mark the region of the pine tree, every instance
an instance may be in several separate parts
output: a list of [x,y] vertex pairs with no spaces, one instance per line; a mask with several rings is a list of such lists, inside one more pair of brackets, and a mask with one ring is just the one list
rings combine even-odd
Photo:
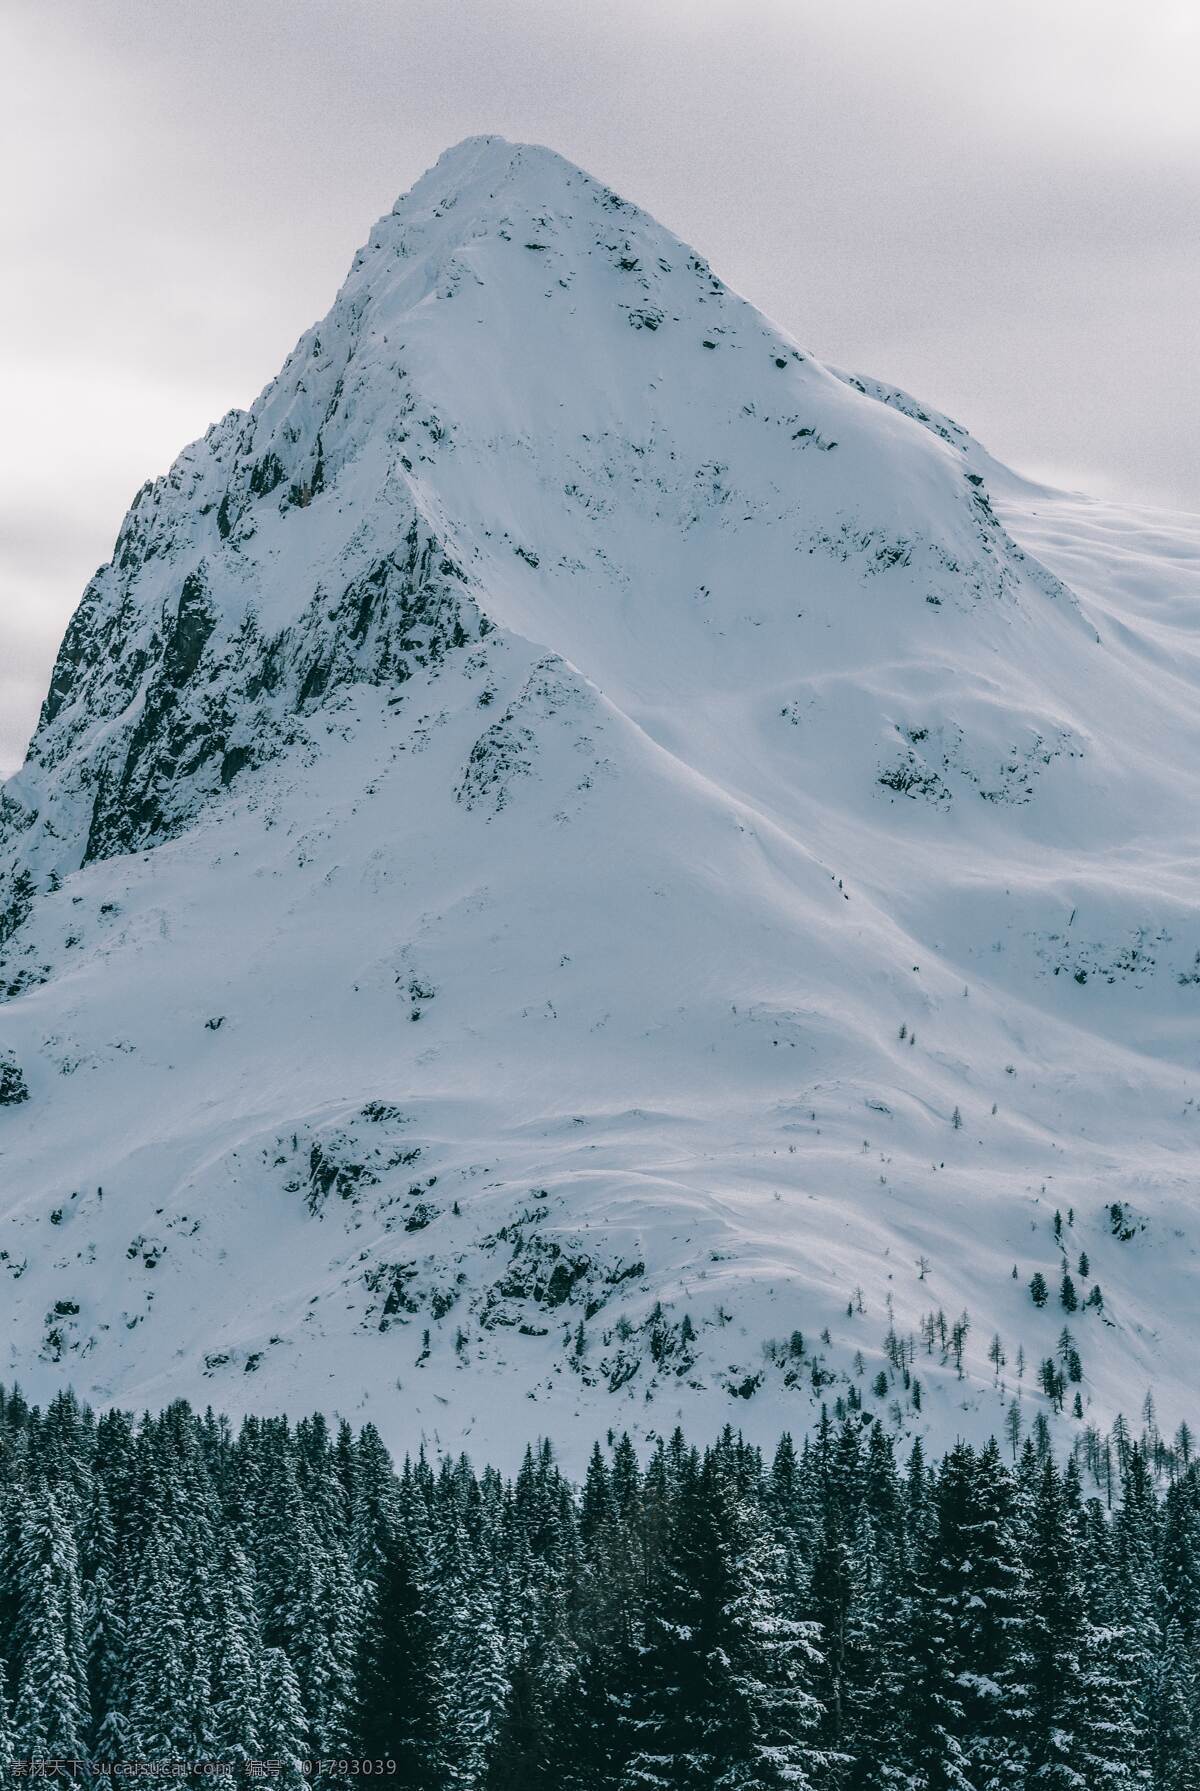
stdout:
[[1081,1653],[1082,1701],[1079,1724],[1078,1769],[1086,1787],[1103,1786],[1106,1791],[1139,1791],[1149,1783],[1147,1735],[1141,1702],[1142,1674],[1135,1630],[1123,1620],[1123,1597],[1118,1574],[1117,1551],[1100,1506],[1093,1500],[1081,1518],[1081,1561],[1084,1578],[1085,1620]]
[[640,1591],[634,1540],[628,1520],[622,1517],[604,1459],[597,1450],[591,1459],[580,1505],[579,1539],[580,1557],[571,1604],[571,1626],[575,1644],[573,1662],[553,1705],[550,1755],[564,1762],[564,1783],[576,1791],[606,1791],[619,1779],[626,1764],[627,1714],[637,1673],[636,1648]]
[[358,1678],[357,1746],[363,1756],[396,1759],[398,1769],[391,1783],[418,1791],[437,1791],[447,1778],[445,1686],[433,1596],[431,1565],[424,1536],[412,1532],[419,1493],[410,1498],[407,1519],[377,1530],[372,1553],[373,1574],[363,1609]]
[[679,1431],[654,1447],[644,1474],[628,1441],[593,1455],[581,1490],[566,1482],[545,1442],[529,1450],[516,1479],[421,1457],[397,1476],[376,1434],[331,1436],[321,1420],[246,1419],[234,1438],[226,1421],[176,1404],[157,1416],[92,1415],[65,1395],[42,1412],[0,1388],[0,1648],[14,1695],[11,1719],[0,1688],[0,1754],[118,1759],[279,1759],[284,1782],[300,1789],[304,1756],[396,1758],[398,1785],[446,1791],[771,1791],[787,1785],[846,1791],[1200,1791],[1200,1477],[1189,1434],[1167,1446],[1147,1400],[1140,1443],[1123,1427],[1082,1436],[1075,1454],[1105,1492],[1120,1469],[1115,1513],[1083,1497],[1076,1458],[1060,1469],[1044,1422],[1006,1468],[998,1446],[954,1449],[932,1470],[916,1444],[902,1477],[886,1430],[860,1418],[836,1429],[826,1416],[800,1451],[783,1438],[770,1463],[728,1428],[702,1459]]
[[494,1748],[488,1764],[486,1791],[552,1791],[545,1778],[543,1718],[531,1670],[527,1662],[518,1660],[512,1667]]
[[309,1782],[301,1768],[307,1752],[307,1729],[298,1680],[286,1656],[281,1649],[267,1648],[262,1655],[262,1677],[259,1697],[261,1758],[271,1763],[274,1769],[269,1782],[283,1791],[302,1791]]
[[1127,1670],[1131,1673],[1133,1694],[1129,1714],[1143,1756],[1151,1722],[1154,1687],[1163,1640],[1159,1617],[1160,1606],[1158,1568],[1159,1516],[1148,1465],[1143,1449],[1135,1445],[1129,1450],[1123,1479],[1122,1498],[1112,1531],[1119,1603],[1110,1602],[1110,1613],[1125,1633]]
[[905,1659],[901,1645],[901,1619],[907,1615],[908,1601],[901,1574],[901,1558],[888,1549],[881,1555],[871,1514],[880,1508],[870,1497],[859,1514],[851,1547],[853,1586],[845,1634],[843,1703],[844,1719],[839,1745],[848,1758],[834,1779],[851,1791],[907,1791],[910,1782],[903,1763],[905,1748]]
[[972,1592],[968,1533],[975,1489],[975,1462],[972,1450],[960,1444],[945,1459],[937,1478],[934,1500],[936,1519],[924,1536],[917,1572],[910,1672],[912,1729],[909,1756],[919,1784],[928,1791],[978,1791],[970,1774],[969,1747],[971,1739],[966,1703],[971,1689],[964,1679],[968,1666],[964,1654],[963,1621]]
[[697,1641],[705,1621],[705,1542],[698,1507],[695,1470],[688,1471],[682,1486],[670,1488],[664,1456],[658,1451],[647,1476],[648,1509],[661,1513],[662,1544],[654,1552],[652,1577],[648,1581],[643,1630],[639,1645],[637,1677],[624,1712],[627,1758],[620,1791],[668,1791],[687,1784],[691,1739],[702,1719],[706,1693],[701,1654]]
[[732,1481],[726,1464],[711,1452],[700,1471],[681,1486],[671,1541],[648,1612],[640,1682],[632,1699],[632,1752],[622,1780],[623,1791],[648,1791],[710,1783],[734,1791],[789,1785],[807,1787],[822,1758],[812,1739],[821,1711],[809,1686],[820,1662],[815,1626],[785,1617],[779,1608],[783,1565],[761,1518]]
[[847,1736],[846,1685],[852,1609],[857,1588],[857,1564],[852,1549],[858,1507],[850,1484],[857,1474],[857,1458],[840,1463],[840,1474],[845,1476],[844,1497],[837,1496],[840,1476],[832,1464],[822,1482],[822,1532],[813,1563],[807,1604],[814,1620],[819,1624],[822,1638],[822,1665],[819,1678],[819,1692],[823,1708],[822,1741],[834,1750],[844,1747]]
[[971,1775],[981,1786],[1018,1788],[1023,1785],[1028,1722],[1029,1674],[1027,1588],[1018,1520],[1016,1487],[993,1438],[975,1460],[973,1499],[962,1536],[968,1555],[968,1600],[960,1614],[956,1641],[963,1661],[967,1720],[971,1733],[967,1751]]
[[1162,1607],[1159,1614],[1163,1630],[1173,1621],[1178,1624],[1189,1647],[1200,1655],[1200,1480],[1194,1469],[1171,1482],[1167,1490],[1163,1506],[1159,1560]]
[[1083,1680],[1084,1594],[1079,1552],[1077,1479],[1066,1486],[1053,1461],[1045,1462],[1036,1495],[1029,1529],[1030,1611],[1027,1636],[1030,1662],[1029,1778],[1040,1791],[1086,1791],[1079,1769],[1082,1746],[1080,1732],[1085,1702]]
[[91,1753],[96,1759],[111,1763],[130,1758],[125,1710],[125,1692],[128,1634],[124,1600],[116,1566],[101,1565],[86,1590],[87,1666],[93,1737]]
[[169,1544],[162,1534],[152,1535],[142,1560],[135,1596],[131,1603],[128,1640],[127,1741],[133,1758],[154,1762],[191,1758],[191,1712],[185,1694],[189,1689],[186,1673],[189,1646],[183,1613],[183,1583]]
[[232,1534],[225,1536],[213,1598],[211,1689],[214,1756],[236,1764],[259,1757],[260,1741],[262,1669],[259,1624],[247,1558]]
[[481,1585],[476,1587],[464,1599],[453,1650],[456,1670],[452,1705],[454,1728],[453,1765],[459,1781],[469,1786],[485,1785],[496,1748],[508,1694],[503,1644],[496,1622],[493,1602]]
[[1155,1689],[1154,1762],[1156,1791],[1200,1791],[1200,1703],[1198,1696],[1196,1660],[1179,1622],[1173,1619],[1167,1625]]
[[316,1733],[322,1753],[332,1758],[352,1757],[358,1712],[357,1672],[361,1646],[362,1593],[354,1578],[347,1548],[337,1542],[328,1550],[322,1582],[322,1622],[327,1652],[327,1666],[323,1704]]
[[783,1565],[753,1504],[719,1478],[709,1481],[710,1510],[719,1545],[724,1597],[719,1635],[708,1665],[717,1712],[724,1711],[723,1736],[711,1750],[722,1766],[718,1784],[731,1790],[788,1785],[806,1791],[817,1771],[833,1763],[833,1754],[814,1745],[822,1711],[812,1688],[821,1663],[817,1626],[784,1616],[779,1605]]
[[74,1539],[62,1515],[55,1494],[43,1485],[33,1485],[21,1507],[16,1585],[17,1606],[13,1653],[19,1676],[13,1726],[15,1751],[23,1758],[73,1758],[83,1755],[89,1722],[87,1674],[86,1623]]

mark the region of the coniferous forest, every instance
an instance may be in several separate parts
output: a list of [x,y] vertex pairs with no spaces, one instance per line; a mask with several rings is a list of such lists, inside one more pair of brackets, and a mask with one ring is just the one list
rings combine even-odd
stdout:
[[1200,1784],[1200,1476],[1185,1428],[1172,1446],[1119,1425],[1098,1462],[1055,1461],[1045,1433],[1020,1445],[957,1446],[935,1463],[916,1444],[900,1458],[888,1431],[860,1413],[765,1455],[729,1431],[702,1452],[678,1434],[640,1456],[626,1437],[596,1448],[579,1487],[560,1473],[548,1442],[530,1450],[514,1480],[459,1460],[392,1462],[375,1430],[271,1418],[229,1422],[178,1403],[156,1416],[95,1415],[66,1393],[41,1412],[15,1391],[0,1395],[0,1647],[5,1663],[0,1755],[12,1776],[48,1760],[54,1777],[161,1766],[177,1782],[236,1776],[294,1787],[316,1777],[377,1776],[424,1791],[763,1791],[782,1786],[843,1791],[1195,1791]]

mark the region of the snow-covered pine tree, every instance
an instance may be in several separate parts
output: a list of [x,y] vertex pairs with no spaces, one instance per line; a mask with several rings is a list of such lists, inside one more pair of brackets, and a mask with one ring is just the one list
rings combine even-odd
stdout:
[[1026,1638],[1029,1660],[1028,1777],[1038,1791],[1084,1791],[1079,1769],[1081,1747],[1080,1730],[1084,1701],[1082,1677],[1085,1613],[1078,1524],[1079,1499],[1078,1480],[1072,1463],[1070,1484],[1066,1484],[1053,1460],[1044,1463],[1028,1526],[1029,1616]]
[[968,1558],[968,1598],[959,1616],[957,1645],[961,1651],[960,1685],[964,1696],[970,1738],[967,1749],[970,1777],[989,1791],[1023,1791],[1027,1750],[1029,1675],[1027,1586],[1015,1483],[993,1438],[975,1458],[974,1489],[962,1536]]
[[43,1481],[32,1481],[21,1504],[15,1583],[17,1607],[11,1659],[19,1676],[13,1721],[13,1744],[18,1757],[34,1759],[80,1757],[84,1751],[89,1725],[85,1612],[75,1542],[55,1495]]
[[191,1759],[192,1711],[185,1666],[190,1652],[183,1609],[184,1585],[172,1541],[161,1533],[152,1534],[143,1553],[135,1594],[130,1603],[126,1678],[127,1690],[127,1742],[131,1758],[152,1762]]
[[261,1688],[259,1696],[261,1757],[272,1766],[272,1776],[268,1782],[280,1791],[303,1791],[311,1782],[305,1775],[302,1764],[308,1756],[308,1733],[298,1681],[286,1655],[279,1648],[269,1648],[263,1651]]
[[908,1605],[907,1590],[879,1555],[869,1501],[860,1506],[850,1547],[853,1581],[846,1626],[844,1656],[843,1725],[840,1746],[849,1759],[846,1766],[831,1776],[829,1782],[847,1787],[847,1791],[905,1791],[910,1782],[904,1761],[907,1726],[903,1643]]
[[91,1756],[111,1764],[129,1758],[126,1710],[126,1688],[129,1639],[123,1576],[118,1565],[101,1564],[86,1589],[86,1605],[88,1676],[92,1725]]
[[399,1791],[437,1791],[449,1778],[446,1694],[442,1638],[436,1618],[432,1566],[420,1490],[411,1486],[393,1522],[378,1524],[371,1549],[372,1577],[363,1604],[358,1671],[357,1749],[363,1756],[393,1758],[398,1764],[393,1782]]
[[836,1756],[817,1745],[821,1708],[813,1689],[822,1665],[818,1625],[786,1616],[781,1607],[784,1564],[759,1509],[712,1455],[699,1482],[716,1546],[713,1579],[721,1600],[708,1667],[717,1732],[709,1737],[710,1756],[721,1764],[717,1782],[723,1791],[752,1791],[786,1785],[805,1791]]
[[262,1662],[259,1622],[249,1564],[232,1530],[224,1536],[213,1591],[211,1681],[213,1747],[217,1758],[238,1765],[260,1756]]
[[454,1771],[460,1783],[476,1788],[485,1785],[495,1751],[508,1693],[503,1644],[496,1621],[494,1600],[482,1583],[464,1591],[451,1646],[454,1673],[451,1709],[454,1732],[452,1751]]
[[636,1641],[641,1603],[636,1544],[628,1517],[621,1517],[606,1462],[597,1448],[590,1461],[580,1504],[579,1536],[580,1556],[572,1600],[575,1661],[570,1680],[560,1692],[558,1754],[570,1757],[568,1782],[579,1791],[601,1791],[617,1782],[624,1768],[629,1702],[637,1675]]
[[489,1760],[484,1791],[554,1791],[547,1779],[543,1714],[530,1665],[523,1659],[515,1662],[510,1671],[495,1747]]
[[1078,1767],[1086,1787],[1103,1786],[1105,1791],[1142,1791],[1151,1783],[1145,1715],[1141,1701],[1144,1688],[1140,1645],[1125,1618],[1114,1539],[1098,1501],[1090,1501],[1081,1518],[1082,1543],[1080,1557],[1084,1581],[1085,1621],[1081,1657],[1081,1704]]
[[705,1620],[705,1542],[699,1506],[698,1466],[690,1465],[680,1485],[672,1485],[663,1451],[657,1450],[647,1473],[644,1510],[652,1516],[654,1537],[639,1640],[636,1676],[624,1712],[626,1762],[620,1782],[620,1791],[670,1791],[687,1784],[707,1690],[699,1641]]
[[[968,1705],[972,1690],[963,1677],[970,1671],[964,1641],[964,1616],[972,1591],[968,1534],[975,1489],[974,1451],[960,1443],[943,1460],[931,1502],[935,1520],[926,1527],[916,1571],[908,1680],[911,1703],[911,1764],[923,1791],[979,1791],[970,1773]],[[923,1465],[917,1477],[910,1466],[910,1502],[923,1477]]]
[[1154,1780],[1156,1791],[1200,1791],[1200,1709],[1198,1705],[1197,1662],[1181,1625],[1174,1617],[1167,1622],[1162,1653],[1158,1662],[1154,1701]]

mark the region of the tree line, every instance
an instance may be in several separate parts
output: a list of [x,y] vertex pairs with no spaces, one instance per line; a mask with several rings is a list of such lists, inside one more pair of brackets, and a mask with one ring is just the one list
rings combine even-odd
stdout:
[[934,1463],[915,1442],[903,1461],[889,1431],[860,1411],[765,1453],[729,1430],[703,1451],[677,1433],[641,1455],[626,1436],[596,1447],[579,1486],[559,1471],[550,1442],[529,1449],[516,1476],[422,1455],[395,1468],[375,1428],[269,1418],[227,1419],[177,1403],[158,1414],[93,1413],[67,1392],[41,1410],[0,1389],[0,1767],[22,1772],[25,1761],[204,1762],[226,1778],[263,1777],[291,1789],[360,1761],[413,1791],[1124,1791],[1200,1791],[1200,1475],[1187,1447],[1161,1454],[1117,1427],[1115,1486],[1090,1497],[1078,1464],[1029,1439],[1008,1462],[998,1444],[956,1446]]

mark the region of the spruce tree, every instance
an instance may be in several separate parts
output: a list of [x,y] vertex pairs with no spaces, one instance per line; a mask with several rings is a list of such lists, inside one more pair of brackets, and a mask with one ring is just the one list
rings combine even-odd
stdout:
[[546,1778],[543,1715],[530,1666],[521,1659],[511,1669],[494,1748],[490,1756],[485,1784],[486,1791],[553,1791]]
[[658,1452],[647,1478],[651,1509],[661,1515],[656,1528],[662,1540],[654,1553],[638,1650],[636,1677],[624,1710],[626,1760],[619,1791],[669,1791],[688,1784],[692,1763],[692,1745],[703,1719],[707,1692],[701,1643],[710,1599],[706,1597],[706,1544],[700,1512],[696,1470],[688,1471],[684,1484],[671,1488],[663,1453]]
[[161,1533],[152,1536],[145,1551],[130,1612],[127,1665],[127,1742],[133,1758],[154,1762],[191,1758],[192,1724],[186,1664],[191,1653],[183,1611],[183,1580],[169,1543]]
[[364,1756],[396,1759],[397,1768],[392,1784],[418,1791],[435,1791],[447,1781],[447,1715],[439,1630],[435,1616],[431,1565],[423,1535],[413,1533],[414,1498],[407,1519],[378,1527],[372,1547],[373,1575],[363,1607],[358,1673],[357,1750]]
[[211,1685],[213,1745],[216,1758],[240,1765],[259,1756],[260,1743],[262,1666],[259,1625],[248,1561],[233,1534],[225,1535],[213,1596]]
[[959,1615],[957,1643],[963,1661],[966,1719],[971,1733],[967,1752],[970,1775],[983,1787],[1016,1791],[1023,1785],[1028,1723],[1029,1675],[1027,1586],[1018,1516],[1017,1488],[993,1438],[975,1460],[973,1498],[962,1535],[968,1556],[968,1598]]
[[1029,1779],[1041,1791],[1084,1791],[1079,1769],[1082,1749],[1081,1730],[1084,1709],[1083,1662],[1085,1612],[1080,1553],[1077,1481],[1066,1485],[1053,1461],[1045,1462],[1030,1518],[1028,1555],[1030,1603],[1027,1642],[1029,1657]]
[[472,1787],[485,1785],[495,1753],[508,1695],[508,1678],[505,1670],[503,1642],[497,1627],[493,1602],[483,1586],[475,1586],[464,1599],[454,1638],[454,1686],[451,1707],[454,1734],[452,1750],[453,1770],[459,1781]]
[[1094,1784],[1108,1791],[1140,1791],[1150,1783],[1148,1738],[1142,1701],[1143,1679],[1141,1648],[1134,1626],[1125,1621],[1115,1542],[1098,1502],[1092,1500],[1081,1518],[1081,1562],[1084,1580],[1085,1620],[1081,1652],[1081,1700],[1078,1769],[1089,1791]]
[[92,1726],[91,1755],[100,1760],[113,1763],[129,1758],[126,1712],[126,1686],[129,1636],[121,1571],[116,1567],[101,1566],[86,1590],[87,1666]]
[[80,1757],[84,1752],[89,1723],[87,1672],[86,1619],[78,1574],[76,1545],[53,1492],[42,1483],[31,1486],[20,1512],[13,1656],[19,1674],[13,1724],[16,1755],[32,1759]]
[[851,1791],[901,1791],[910,1784],[904,1764],[905,1718],[905,1660],[902,1625],[910,1605],[904,1585],[891,1563],[891,1554],[880,1555],[871,1514],[873,1503],[869,1498],[859,1512],[850,1550],[853,1577],[844,1648],[843,1726],[838,1745],[848,1758],[833,1780]]
[[1200,1791],[1200,1705],[1198,1701],[1197,1662],[1180,1623],[1172,1618],[1167,1625],[1155,1686],[1154,1758],[1156,1791]]
[[301,1765],[307,1756],[307,1728],[298,1681],[287,1657],[281,1649],[267,1648],[262,1655],[262,1676],[259,1700],[261,1757],[272,1765],[271,1784],[283,1791],[302,1791],[309,1782]]
[[933,1502],[935,1517],[923,1536],[915,1587],[915,1611],[910,1646],[911,1721],[910,1764],[926,1791],[977,1791],[970,1769],[968,1703],[972,1696],[964,1623],[973,1592],[969,1534],[975,1488],[974,1452],[961,1443],[946,1457],[937,1476]]
[[440,1791],[767,1791],[787,1785],[858,1791],[1200,1791],[1200,1479],[1189,1436],[1167,1445],[1146,1402],[1143,1439],[1085,1433],[1076,1453],[1117,1507],[1084,1500],[1076,1458],[1059,1467],[1047,1425],[1005,1467],[996,1443],[976,1451],[961,1444],[932,1469],[916,1444],[902,1476],[882,1425],[823,1421],[799,1451],[785,1437],[769,1461],[728,1428],[702,1458],[679,1431],[653,1447],[644,1474],[628,1441],[592,1455],[582,1489],[570,1486],[545,1443],[530,1448],[514,1481],[459,1460],[409,1462],[398,1476],[375,1433],[331,1435],[321,1420],[245,1419],[235,1437],[225,1420],[175,1404],[156,1416],[92,1415],[65,1396],[42,1412],[0,1388],[0,1657],[7,1659],[11,1715],[0,1692],[0,1755],[162,1760],[279,1758],[284,1782],[300,1788],[304,1756],[395,1758],[398,1784]]

